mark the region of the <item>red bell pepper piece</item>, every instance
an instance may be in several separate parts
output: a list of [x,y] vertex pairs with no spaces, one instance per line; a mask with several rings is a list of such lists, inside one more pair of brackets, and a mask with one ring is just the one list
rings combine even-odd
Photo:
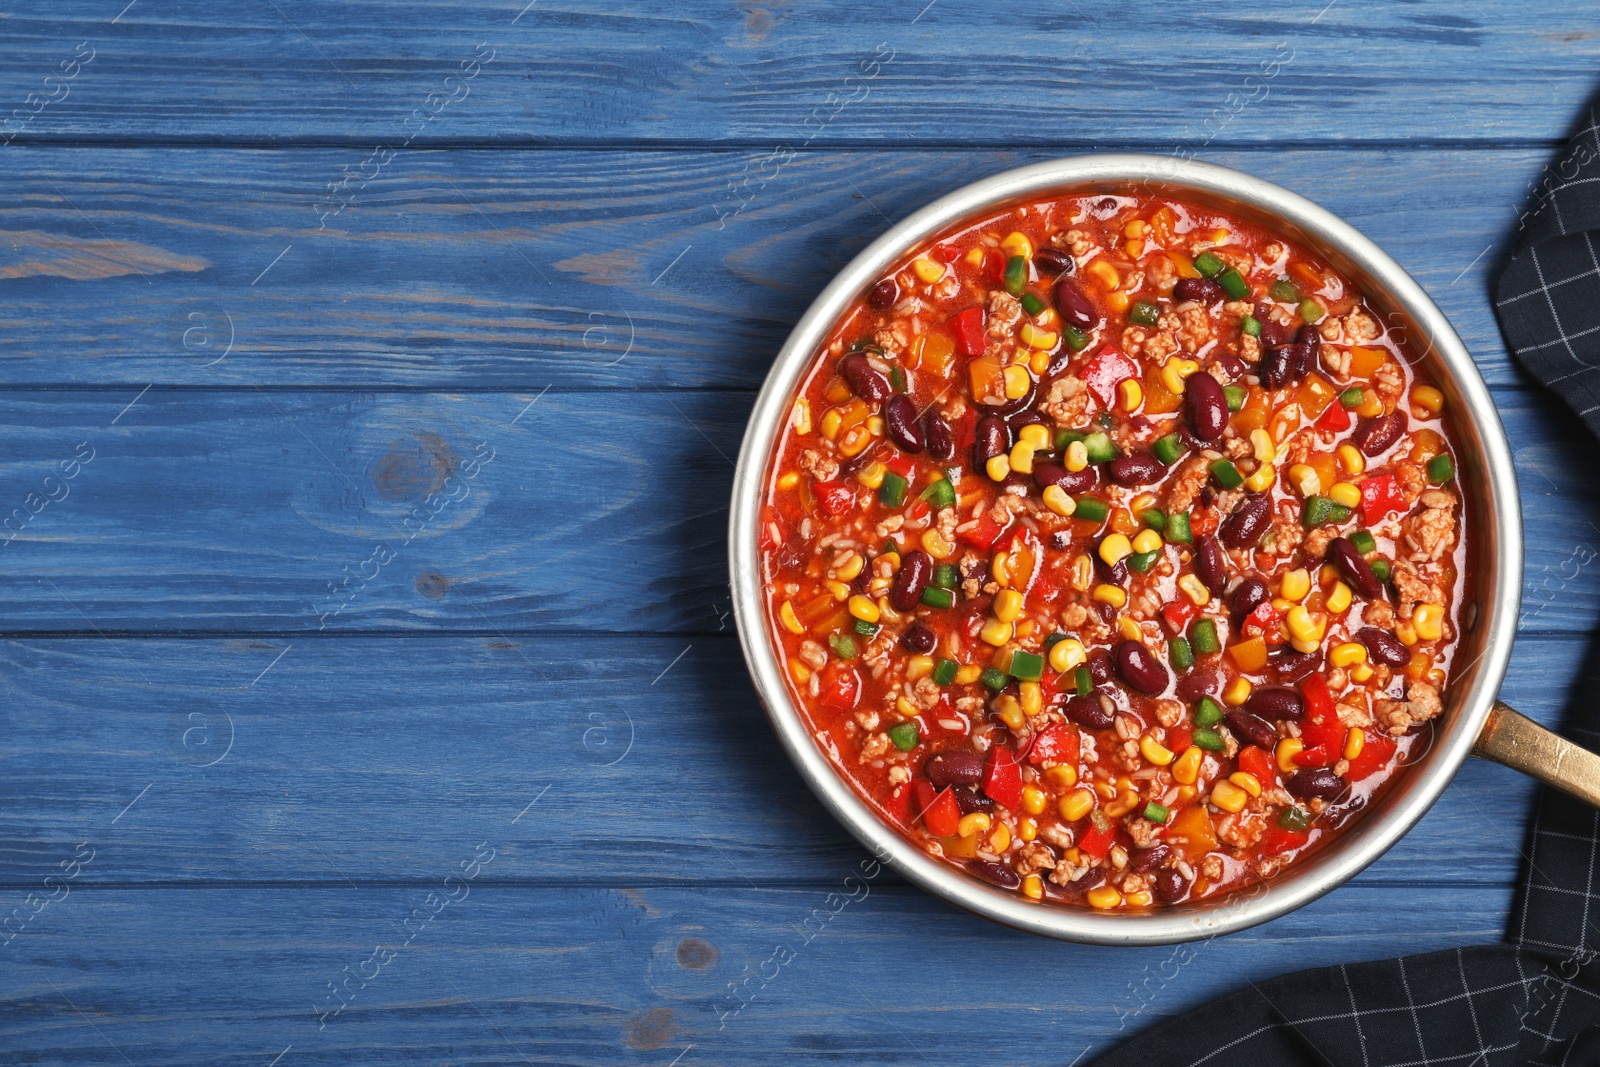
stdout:
[[1096,858],[1104,858],[1116,838],[1116,823],[1100,813],[1096,812],[1091,815],[1099,815],[1099,820],[1091,817],[1089,825],[1077,844],[1080,851]]
[[1175,635],[1182,635],[1191,621],[1199,614],[1199,609],[1190,601],[1184,598],[1179,598],[1162,607],[1161,614],[1168,626]]
[[982,786],[984,793],[997,803],[1014,811],[1020,810],[1021,805],[1022,783],[1020,770],[1012,751],[1001,744],[990,748],[986,761]]
[[1061,764],[1077,765],[1081,750],[1079,731],[1076,726],[1065,723],[1054,723],[1036,735],[1027,755],[1028,762],[1037,767]]
[[941,244],[934,247],[930,254],[932,259],[945,264],[950,264],[962,255],[959,248],[952,244]]
[[1139,373],[1137,365],[1113,346],[1106,345],[1094,358],[1079,376],[1104,405],[1110,406],[1115,401],[1117,385],[1124,380],[1136,377]]
[[860,680],[855,670],[834,664],[827,669],[819,690],[819,700],[824,706],[837,711],[849,711],[855,707],[860,694]]
[[1352,423],[1348,410],[1337,399],[1328,406],[1315,424],[1318,430],[1336,432],[1348,429]]
[[1300,848],[1309,842],[1310,835],[1309,831],[1298,831],[1286,829],[1273,824],[1268,826],[1260,839],[1259,846],[1264,855],[1277,855]]
[[896,450],[892,456],[884,461],[885,468],[909,480],[916,469],[916,462],[914,458],[902,452]]
[[1360,483],[1362,519],[1365,526],[1373,526],[1392,513],[1406,511],[1408,507],[1405,497],[1392,473],[1385,472],[1367,477]]
[[1004,272],[1006,264],[1006,257],[986,249],[982,266],[982,276],[989,287],[993,288],[1000,287],[1004,281]]
[[820,511],[827,516],[836,517],[845,513],[855,503],[855,491],[850,486],[838,481],[822,481],[815,484],[813,491]]
[[909,825],[910,808],[913,790],[910,784],[904,783],[893,788],[884,798],[883,807],[892,820],[902,825]]
[[985,513],[970,528],[957,531],[958,539],[976,548],[986,551],[992,547],[1004,530]]
[[954,341],[956,351],[963,356],[974,357],[983,355],[986,346],[984,325],[985,313],[982,307],[973,307],[958,313],[950,318],[948,322]]
[[955,434],[957,455],[965,455],[969,453],[975,442],[975,429],[977,418],[977,413],[972,405],[968,404],[954,426]]
[[[924,824],[930,833],[937,837],[951,837],[959,834],[960,809],[951,787],[947,787],[941,791],[928,803],[922,807],[921,816]],[[918,781],[919,800],[922,790],[923,782]]]
[[1164,744],[1172,753],[1180,753],[1192,746],[1192,728],[1184,724],[1179,724],[1167,730]]
[[1266,788],[1271,788],[1277,779],[1277,768],[1271,755],[1261,748],[1254,746],[1246,746],[1240,750],[1237,758],[1239,769],[1253,776]]
[[1310,674],[1299,684],[1305,707],[1305,714],[1300,736],[1306,747],[1294,756],[1294,762],[1305,767],[1320,767],[1329,766],[1341,758],[1347,734],[1346,727],[1338,720],[1333,700],[1325,679],[1319,674]]
[[1246,638],[1255,637],[1262,637],[1268,645],[1281,645],[1286,641],[1283,625],[1283,614],[1268,600],[1258,605],[1244,620],[1241,629]]
[[1355,759],[1350,762],[1346,777],[1351,782],[1359,781],[1385,768],[1396,751],[1397,743],[1388,736],[1364,730],[1364,742],[1362,750]]

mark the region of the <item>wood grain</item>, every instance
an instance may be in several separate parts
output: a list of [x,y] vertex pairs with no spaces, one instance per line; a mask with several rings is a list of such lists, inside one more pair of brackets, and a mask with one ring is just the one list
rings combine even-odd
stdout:
[[[1400,5],[1366,2],[1180,8],[1147,0],[1115,5],[1079,4],[1008,9],[1003,19],[982,5],[914,0],[868,5],[735,4],[681,0],[665,7],[640,0],[594,5],[434,0],[397,7],[369,1],[332,7],[303,0],[220,0],[195,10],[81,1],[60,5],[31,0],[9,13],[2,100],[30,115],[29,92],[55,98],[17,133],[28,139],[288,142],[522,144],[700,142],[1045,145],[1345,142],[1452,139],[1491,143],[1562,138],[1589,92],[1600,51],[1600,16],[1591,6],[1545,1],[1512,7],[1436,0]],[[63,90],[43,83],[83,41],[95,56]],[[469,76],[461,64],[488,55]]]
[[[892,223],[958,186],[1004,169],[1064,154],[1063,150],[804,152],[776,169],[751,150],[406,152],[350,193],[350,205],[324,219],[323,186],[363,158],[346,150],[11,148],[7,157],[9,198],[0,215],[10,240],[0,244],[0,371],[9,385],[321,386],[399,389],[645,388],[755,388],[796,320],[834,273]],[[1509,364],[1487,296],[1549,153],[1547,149],[1420,151],[1267,149],[1206,152],[1202,158],[1251,172],[1316,200],[1377,240],[1428,289],[1457,327],[1489,382],[1509,385],[1525,379]],[[62,267],[62,248],[95,250],[91,262],[71,276]]]
[[[747,680],[736,641],[728,634],[692,638],[594,637],[235,640],[62,639],[0,642],[6,742],[1,758],[0,915],[86,840],[99,850],[84,884],[367,884],[420,881],[452,863],[465,840],[493,831],[505,859],[485,879],[533,886],[713,883],[733,888],[828,882],[865,854],[811,797],[776,743]],[[1532,781],[1498,766],[1471,760],[1432,812],[1361,880],[1386,884],[1509,885],[1516,876],[1523,833],[1516,817],[1533,795]],[[1581,638],[1528,637],[1520,643],[1502,696],[1546,725],[1561,722],[1571,686],[1586,692],[1600,677],[1600,660]]]

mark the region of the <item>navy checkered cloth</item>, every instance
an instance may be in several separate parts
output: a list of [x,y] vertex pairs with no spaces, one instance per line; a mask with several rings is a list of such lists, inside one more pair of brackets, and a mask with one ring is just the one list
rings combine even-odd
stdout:
[[[1301,972],[1258,984],[1152,1028],[1099,1060],[1096,1067],[1146,1067],[1172,1065],[1336,1065],[1340,1067],[1600,1065],[1600,812],[1554,791],[1544,791],[1536,814],[1524,877],[1508,926],[1508,943]],[[1508,345],[1527,369],[1561,396],[1596,434],[1600,434],[1600,106],[1597,101],[1561,159],[1547,172],[1519,226],[1518,248],[1501,277],[1495,302]],[[1592,747],[1600,736],[1600,714],[1588,710],[1589,721],[1569,724],[1568,731]]]

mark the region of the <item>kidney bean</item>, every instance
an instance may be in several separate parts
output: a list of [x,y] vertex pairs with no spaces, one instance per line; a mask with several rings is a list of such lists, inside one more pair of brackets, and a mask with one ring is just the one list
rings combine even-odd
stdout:
[[906,453],[913,454],[923,451],[926,442],[919,422],[915,403],[905,394],[897,394],[888,398],[883,405],[883,416],[887,433],[896,446]]
[[1128,577],[1129,569],[1125,560],[1120,560],[1115,564],[1107,564],[1096,552],[1093,558],[1093,564],[1096,575],[1101,583],[1125,587]]
[[1164,905],[1178,904],[1187,896],[1191,883],[1178,871],[1172,868],[1164,868],[1153,877],[1153,887],[1156,898]]
[[1260,604],[1270,598],[1270,589],[1262,579],[1252,577],[1244,579],[1236,586],[1231,595],[1231,604],[1235,621],[1240,622]]
[[1200,278],[1181,278],[1176,283],[1173,290],[1173,299],[1179,302],[1196,301],[1208,304],[1214,304],[1222,300],[1225,294],[1220,285],[1212,279]]
[[1407,428],[1408,418],[1404,411],[1396,410],[1390,414],[1363,421],[1356,429],[1352,436],[1352,440],[1364,455],[1375,458],[1394,445]]
[[1270,312],[1272,305],[1258,300],[1253,315],[1261,325],[1259,340],[1263,348],[1290,343],[1294,338],[1294,334],[1287,325],[1280,323],[1271,316]]
[[1047,378],[1055,378],[1061,375],[1068,369],[1074,353],[1068,345],[1061,345],[1050,357],[1045,373]]
[[1247,366],[1239,357],[1231,353],[1225,352],[1216,355],[1213,365],[1213,369],[1220,369],[1230,382],[1235,380],[1247,371]]
[[971,859],[967,864],[970,871],[980,878],[1003,889],[1014,890],[1020,886],[1021,880],[1013,869],[1000,863],[976,859]]
[[1329,543],[1326,558],[1335,564],[1357,593],[1370,600],[1379,598],[1382,594],[1382,588],[1371,567],[1349,539],[1341,536],[1334,539]]
[[992,413],[1003,416],[1013,416],[1021,412],[1025,412],[1032,408],[1038,398],[1038,381],[1030,375],[1026,392],[1020,397],[1006,401],[1002,404],[993,406],[986,406]]
[[1074,892],[1081,893],[1096,888],[1106,881],[1107,875],[1105,868],[1091,868],[1091,869],[1070,883],[1068,888]]
[[922,417],[922,430],[927,449],[931,458],[938,462],[947,462],[954,458],[956,447],[956,441],[953,429],[945,418],[931,408]]
[[1126,639],[1116,649],[1118,671],[1127,684],[1144,695],[1155,696],[1164,691],[1170,679],[1168,671],[1141,642]]
[[1089,300],[1075,282],[1071,278],[1064,276],[1055,281],[1054,296],[1063,320],[1069,324],[1086,331],[1099,324],[1100,317]]
[[1206,535],[1195,542],[1195,548],[1192,562],[1196,575],[1213,594],[1220,595],[1225,588],[1227,579],[1226,565],[1227,557],[1213,535]]
[[1304,701],[1300,694],[1293,689],[1285,687],[1256,687],[1251,693],[1243,707],[1249,713],[1269,721],[1300,720],[1304,714]]
[[911,624],[902,635],[902,644],[909,652],[919,655],[928,655],[937,647],[937,636],[933,630],[920,621],[916,621]]
[[875,284],[869,292],[867,301],[870,306],[877,310],[885,310],[893,306],[898,299],[899,293],[898,285],[893,276],[882,280]]
[[1035,250],[1032,257],[1032,262],[1040,269],[1041,273],[1046,271],[1060,274],[1073,272],[1076,266],[1074,257],[1067,251],[1047,246]]
[[1256,371],[1264,388],[1271,390],[1279,388],[1289,383],[1296,360],[1295,346],[1291,344],[1264,346],[1260,360],[1256,363]]
[[1410,663],[1410,653],[1406,648],[1394,635],[1372,627],[1364,627],[1355,634],[1356,639],[1364,645],[1373,659],[1392,668],[1403,668]]
[[1264,493],[1247,495],[1244,500],[1221,526],[1221,539],[1228,547],[1238,549],[1253,549],[1271,524],[1272,512],[1269,496]]
[[1213,376],[1202,371],[1190,375],[1185,382],[1185,403],[1187,422],[1197,438],[1208,443],[1218,440],[1222,435],[1227,425],[1229,414],[1226,397],[1222,387]]
[[1144,872],[1160,866],[1171,854],[1171,846],[1165,843],[1158,843],[1148,848],[1134,851],[1129,856],[1130,864],[1135,871]]
[[1294,797],[1307,800],[1317,798],[1330,801],[1336,799],[1345,791],[1346,785],[1343,779],[1328,768],[1313,768],[1299,771],[1289,776],[1285,782],[1285,788]]
[[1151,484],[1161,479],[1166,474],[1166,467],[1150,452],[1139,451],[1120,456],[1107,463],[1107,472],[1112,481],[1121,486],[1132,488]]
[[1274,655],[1269,662],[1275,681],[1281,684],[1296,684],[1320,665],[1321,659],[1320,653],[1302,653],[1292,649],[1285,649]]
[[960,813],[964,815],[980,812],[991,814],[995,811],[996,805],[992,799],[972,788],[959,787],[953,789],[953,795],[957,802]]
[[896,611],[907,612],[913,611],[920,605],[923,592],[932,577],[934,567],[932,559],[926,552],[919,549],[906,554],[896,575],[890,593],[890,601]]
[[983,757],[977,753],[969,750],[957,749],[934,754],[924,762],[923,771],[929,782],[939,789],[954,786],[976,787],[981,781],[983,772]]
[[1117,609],[1110,604],[1102,601],[1095,601],[1094,607],[1097,614],[1108,627],[1116,625]]
[[870,364],[866,355],[860,352],[848,353],[840,362],[839,370],[855,393],[872,404],[879,404],[889,397],[893,391],[888,378]]
[[1077,472],[1071,472],[1059,464],[1049,462],[1035,461],[1033,474],[1034,482],[1041,492],[1052,485],[1060,487],[1064,492],[1074,496],[1086,492],[1095,487],[1098,480],[1095,467],[1091,466]]
[[973,451],[973,465],[976,470],[982,471],[990,458],[1009,451],[1012,443],[1009,428],[999,415],[984,415],[976,424]]
[[1276,743],[1277,737],[1275,728],[1269,723],[1241,708],[1235,707],[1227,710],[1225,720],[1231,729],[1244,741],[1270,751]]
[[1099,686],[1112,681],[1113,667],[1110,651],[1102,647],[1097,647],[1087,654],[1085,666],[1089,669],[1092,681]]
[[1201,667],[1197,667],[1179,678],[1175,688],[1175,694],[1178,699],[1188,703],[1197,703],[1201,698],[1217,691],[1221,683],[1219,675],[1210,670]]
[[1099,694],[1091,694],[1086,696],[1072,696],[1061,709],[1069,720],[1083,727],[1096,730],[1105,729],[1113,725],[1114,713],[1100,698]]

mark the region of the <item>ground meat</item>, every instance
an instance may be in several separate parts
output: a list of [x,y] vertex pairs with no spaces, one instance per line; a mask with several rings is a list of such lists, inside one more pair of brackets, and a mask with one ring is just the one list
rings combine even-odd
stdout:
[[1416,681],[1408,684],[1405,701],[1381,700],[1374,701],[1374,715],[1378,726],[1392,735],[1405,734],[1413,725],[1431,720],[1441,713],[1442,705],[1437,688],[1426,682]]
[[1077,429],[1089,424],[1095,412],[1095,399],[1081,379],[1071,375],[1065,375],[1054,382],[1039,409],[1054,420],[1061,429]]
[[1061,615],[1061,621],[1064,628],[1069,631],[1076,630],[1082,627],[1087,621],[1089,617],[1087,608],[1082,603],[1070,603],[1063,608]]
[[1427,490],[1420,495],[1421,508],[1402,522],[1401,548],[1412,562],[1437,561],[1454,547],[1456,540],[1455,499],[1450,493],[1438,490]]
[[1318,527],[1307,534],[1303,543],[1304,549],[1308,560],[1319,560],[1323,558],[1331,541],[1340,535],[1340,531],[1334,527]]
[[1176,281],[1176,267],[1170,259],[1164,256],[1156,256],[1151,259],[1148,271],[1149,281],[1156,292],[1162,295],[1169,295]]
[[908,696],[911,702],[923,711],[930,710],[938,704],[943,692],[942,688],[929,677],[921,677],[911,686]]
[[1270,543],[1271,551],[1275,557],[1287,558],[1299,548],[1305,533],[1302,523],[1297,517],[1286,518],[1281,516],[1273,523]]
[[892,746],[887,734],[882,732],[876,732],[868,735],[861,746],[860,762],[868,762],[881,758]]
[[1394,609],[1386,601],[1370,601],[1363,610],[1362,618],[1364,622],[1380,629],[1385,629],[1392,625],[1395,616]]
[[1341,724],[1347,727],[1360,727],[1364,728],[1372,724],[1372,716],[1363,706],[1354,704],[1337,704],[1336,713]]
[[1164,727],[1170,729],[1181,721],[1185,710],[1184,705],[1175,700],[1167,699],[1161,699],[1153,702],[1153,709],[1156,720]]
[[1056,866],[1056,858],[1052,848],[1041,842],[1035,841],[1025,844],[1019,851],[1014,865],[1018,876],[1023,877],[1041,870],[1054,870]]
[[799,465],[801,470],[818,481],[830,481],[838,474],[839,464],[831,456],[809,449],[801,452],[799,459]]
[[1003,528],[1011,522],[1015,513],[1014,502],[1016,498],[1003,495],[996,498],[988,513],[990,520],[999,526]]
[[1372,384],[1379,398],[1384,402],[1386,409],[1393,407],[1405,393],[1405,377],[1400,367],[1392,362],[1386,362],[1373,373]]
[[1397,483],[1409,506],[1415,504],[1428,485],[1424,467],[1408,460],[1398,460],[1391,467]]
[[[1348,378],[1352,360],[1351,352],[1346,348],[1325,344],[1320,346],[1322,363],[1336,380],[1344,380]],[[1327,336],[1327,324],[1335,322],[1331,318],[1324,320],[1323,335],[1325,340],[1333,340]]]
[[1056,234],[1051,237],[1050,242],[1055,247],[1068,249],[1072,254],[1080,260],[1090,252],[1093,246],[1087,236],[1081,230],[1071,229],[1062,234]]
[[949,300],[960,292],[961,285],[957,272],[949,269],[944,276],[937,282],[930,286],[929,293],[932,297],[938,300]]
[[1392,570],[1393,581],[1398,594],[1399,606],[1398,613],[1401,618],[1411,618],[1417,603],[1443,604],[1445,600],[1444,594],[1435,581],[1431,581],[1410,560],[1398,560]]
[[907,335],[907,324],[897,319],[888,326],[874,331],[874,342],[882,348],[888,356],[898,359],[904,355],[910,343],[910,339]]
[[1265,829],[1265,821],[1258,815],[1242,813],[1225,815],[1216,825],[1216,834],[1219,840],[1235,848],[1243,850],[1252,847],[1260,838]]
[[815,641],[808,639],[801,643],[799,655],[803,662],[814,670],[820,670],[827,664],[827,654],[821,645]]
[[1019,300],[1003,290],[995,290],[990,293],[987,320],[987,333],[990,338],[1003,341],[1011,339],[1014,330],[1025,316],[1023,309]]
[[955,698],[955,709],[970,716],[980,714],[984,707],[984,701],[982,697],[970,695]]
[[1200,872],[1203,877],[1211,881],[1219,880],[1223,873],[1223,864],[1221,858],[1215,855],[1208,855],[1201,861]]
[[1208,460],[1203,456],[1191,456],[1183,462],[1168,488],[1165,509],[1169,514],[1188,512],[1210,476]]
[[1292,435],[1284,450],[1284,455],[1282,463],[1286,471],[1289,466],[1306,463],[1312,452],[1318,450],[1314,428],[1305,428]]
[[1141,817],[1124,820],[1123,824],[1135,846],[1141,849],[1152,847],[1161,840],[1160,836],[1161,828]]
[[1238,352],[1240,358],[1247,364],[1255,364],[1261,359],[1261,351],[1259,338],[1249,335],[1241,335]]
[[1200,306],[1187,307],[1178,313],[1182,323],[1176,331],[1176,339],[1185,351],[1193,354],[1212,340],[1212,325],[1208,310]]
[[1370,341],[1378,337],[1380,332],[1379,324],[1362,308],[1358,306],[1343,318],[1342,325],[1344,334],[1354,342]]
[[1252,445],[1247,438],[1234,436],[1226,438],[1223,444],[1223,450],[1230,459],[1241,460],[1251,457],[1253,453]]

